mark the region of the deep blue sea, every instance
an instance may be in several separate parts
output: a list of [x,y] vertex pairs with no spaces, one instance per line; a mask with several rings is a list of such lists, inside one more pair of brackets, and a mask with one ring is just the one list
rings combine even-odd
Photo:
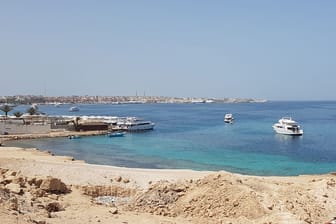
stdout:
[[[128,133],[124,137],[112,138],[105,136],[84,137],[79,139],[55,138],[15,141],[9,144],[17,146],[34,147],[45,150],[49,150],[56,154],[72,156],[76,159],[84,160],[89,163],[110,165],[126,167],[151,168],[184,168],[198,170],[224,170],[238,173],[256,175],[290,175],[327,173],[336,170],[336,102],[268,102],[260,103],[219,104],[214,103],[204,104],[143,104],[79,105],[80,112],[68,112],[70,105],[63,105],[58,108],[53,106],[39,105],[40,111],[53,115],[97,115],[120,116],[137,116],[156,123],[155,130],[142,133]],[[304,130],[304,135],[300,137],[285,136],[274,133],[272,125],[284,116],[290,116],[298,122]],[[235,120],[234,124],[225,124],[222,119],[226,113],[233,113]],[[14,109],[24,111],[26,107],[20,106]]]

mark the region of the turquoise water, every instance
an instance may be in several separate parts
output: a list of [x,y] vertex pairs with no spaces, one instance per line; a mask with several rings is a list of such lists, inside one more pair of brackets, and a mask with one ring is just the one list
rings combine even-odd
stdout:
[[[17,146],[34,147],[51,151],[57,154],[72,156],[77,159],[82,159],[90,163],[129,167],[152,168],[185,168],[199,170],[224,170],[239,173],[257,175],[285,175],[316,174],[336,171],[336,102],[271,102],[260,104],[136,104],[114,105],[79,105],[81,111],[74,113],[68,111],[69,106],[64,105],[59,108],[51,106],[39,106],[40,110],[49,114],[139,116],[157,123],[153,131],[141,133],[131,133],[119,138],[111,138],[104,136],[94,136],[71,140],[64,138],[43,139],[18,141],[11,143]],[[299,122],[304,130],[304,135],[300,137],[294,137],[275,134],[271,126],[282,116],[291,116]],[[235,117],[235,124],[224,124],[223,119],[225,113],[233,113]]]

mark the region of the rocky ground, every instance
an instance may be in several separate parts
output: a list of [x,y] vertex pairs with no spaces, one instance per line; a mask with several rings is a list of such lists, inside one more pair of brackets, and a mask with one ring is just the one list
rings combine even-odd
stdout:
[[[65,163],[63,157],[54,157],[41,152],[30,158],[26,155],[24,162],[17,157],[20,151],[16,151],[11,161],[7,154],[0,149],[0,217],[1,223],[58,223],[148,223],[230,223],[234,224],[253,223],[270,224],[281,223],[311,223],[318,224],[325,223],[336,215],[336,174],[290,177],[257,177],[219,172],[191,178],[182,178],[168,181],[163,171],[162,180],[152,179],[142,174],[140,170],[136,170],[148,185],[139,185],[137,177],[121,171],[118,175],[108,175],[112,171],[106,168],[105,177],[101,177],[103,168],[82,163],[82,172],[78,178],[70,177],[62,170],[63,176],[56,172],[49,172],[57,177],[35,175],[31,168],[25,169],[30,163],[39,170],[46,164],[40,161],[38,155],[45,161],[45,156],[50,159],[47,163],[52,164],[52,160],[63,161],[62,165],[67,167],[70,173],[73,166],[78,167],[76,161],[69,160]],[[82,179],[93,170],[97,173],[97,180],[89,182]],[[107,182],[99,181],[100,177]],[[90,174],[88,178],[93,179]]]

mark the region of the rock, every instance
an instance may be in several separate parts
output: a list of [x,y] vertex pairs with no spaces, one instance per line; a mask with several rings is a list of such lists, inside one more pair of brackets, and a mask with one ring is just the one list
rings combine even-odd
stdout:
[[9,190],[4,188],[0,188],[0,200],[1,198],[0,202],[2,200],[8,200],[10,197],[10,191]]
[[30,191],[33,197],[36,198],[42,197],[46,195],[46,192],[44,190],[40,189],[33,189]]
[[8,184],[4,187],[7,189],[11,192],[16,194],[20,194],[22,191],[22,190],[19,184],[9,183],[11,184]]
[[52,202],[47,204],[46,209],[48,212],[56,212],[64,210],[60,203],[58,202]]
[[10,183],[12,183],[15,178],[15,176],[8,176],[4,178],[0,183],[6,185]]
[[17,174],[17,172],[13,171],[9,171],[5,174],[11,176],[16,176]]
[[129,183],[131,181],[127,178],[125,178],[124,180],[123,178],[123,183]]
[[55,194],[52,194],[48,195],[48,198],[52,199],[57,201],[59,198],[59,196]]
[[109,211],[109,213],[113,214],[117,214],[118,212],[118,211],[117,207],[112,207]]
[[69,192],[68,188],[66,186],[61,180],[56,178],[48,177],[47,179],[43,180],[40,186],[40,189],[44,190],[51,193],[65,193]]
[[22,187],[25,186],[26,179],[22,177],[15,177],[17,178],[13,179],[12,183],[17,184],[18,184]]
[[46,224],[46,221],[42,220],[32,220],[33,223],[38,224]]
[[120,176],[118,176],[114,178],[115,181],[120,182],[122,179],[122,177]]
[[28,178],[27,181],[28,184],[31,185],[35,184],[36,182],[36,178]]
[[9,199],[10,205],[10,209],[12,210],[16,210],[17,212],[18,208],[18,199],[15,197],[13,197]]

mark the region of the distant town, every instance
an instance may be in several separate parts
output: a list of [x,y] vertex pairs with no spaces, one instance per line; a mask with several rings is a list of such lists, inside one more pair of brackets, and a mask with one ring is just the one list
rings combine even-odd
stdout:
[[233,98],[214,98],[192,97],[178,97],[156,96],[87,96],[53,96],[31,95],[16,95],[12,96],[0,96],[0,104],[54,104],[58,103],[65,104],[116,104],[139,103],[262,103],[268,101],[261,99],[255,99]]

